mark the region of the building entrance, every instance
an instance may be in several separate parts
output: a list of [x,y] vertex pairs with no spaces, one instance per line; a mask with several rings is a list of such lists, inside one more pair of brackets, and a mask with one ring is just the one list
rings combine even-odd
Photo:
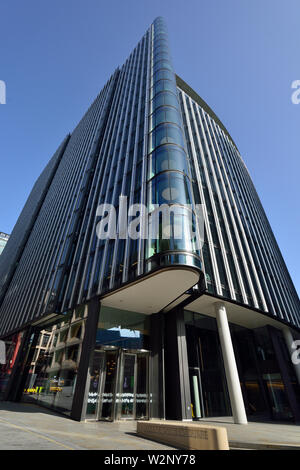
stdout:
[[219,341],[216,322],[213,318],[206,317],[186,312],[186,332],[190,382],[192,409],[192,418],[199,419],[204,417],[225,416],[231,415],[229,395],[226,382],[225,373]]
[[149,351],[129,350],[112,347],[95,348],[92,364],[90,368],[89,379],[89,389],[87,398],[86,413],[86,419],[114,421],[121,419],[149,419],[149,390],[148,385],[149,371]]

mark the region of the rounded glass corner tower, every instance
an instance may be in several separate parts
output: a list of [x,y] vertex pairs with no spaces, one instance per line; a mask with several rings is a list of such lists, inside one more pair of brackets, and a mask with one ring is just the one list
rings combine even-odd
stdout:
[[149,112],[148,119],[149,125],[147,167],[147,201],[149,234],[146,244],[145,252],[146,272],[162,267],[190,266],[201,270],[201,263],[200,252],[196,249],[199,244],[199,233],[196,229],[193,193],[182,120],[175,76],[173,69],[169,48],[167,28],[163,18],[158,17],[151,27],[150,66],[151,70],[150,77]]

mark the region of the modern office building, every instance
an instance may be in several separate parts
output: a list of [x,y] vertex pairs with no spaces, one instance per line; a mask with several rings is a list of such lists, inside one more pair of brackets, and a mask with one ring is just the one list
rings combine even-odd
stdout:
[[[0,366],[0,392],[2,399],[33,401],[67,414],[74,419],[149,419],[153,418],[187,420],[205,417],[233,415],[236,423],[246,423],[247,419],[300,421],[299,392],[300,373],[293,341],[300,338],[300,306],[299,299],[247,169],[231,136],[211,109],[173,70],[166,27],[162,18],[156,18],[123,66],[115,71],[73,132],[64,139],[35,184],[0,259],[0,337],[6,348],[6,362]],[[172,209],[168,225],[162,223],[161,204]],[[107,238],[99,235],[99,226],[106,217]],[[148,228],[158,219],[158,236],[154,237]],[[103,208],[103,204],[112,204],[117,213],[109,215]],[[137,237],[128,236],[126,228],[135,224]],[[128,209],[124,226],[124,207],[125,195]],[[198,210],[202,206],[202,231]]]
[[0,256],[3,251],[6,244],[9,238],[9,235],[3,232],[0,232]]

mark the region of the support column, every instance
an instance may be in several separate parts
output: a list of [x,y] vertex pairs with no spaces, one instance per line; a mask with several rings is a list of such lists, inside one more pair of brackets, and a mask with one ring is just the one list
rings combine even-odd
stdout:
[[165,405],[164,401],[165,397],[164,363],[164,316],[161,312],[150,316],[150,356],[151,354],[149,376],[150,406],[149,413],[151,419],[165,419]]
[[172,419],[186,421],[192,421],[191,401],[189,375],[185,327],[184,318],[184,311],[180,307],[165,314],[165,399],[166,419]]
[[292,344],[294,341],[290,328],[286,327],[282,330],[282,331],[289,353],[290,353],[291,361],[293,365],[295,374],[297,378],[298,383],[300,386],[300,360],[298,364],[297,364],[292,361],[292,355],[295,353],[296,349],[292,348]]
[[242,393],[238,373],[233,347],[229,327],[225,305],[220,302],[216,302],[215,307],[216,317],[221,346],[224,363],[227,382],[230,398],[234,421],[235,424],[247,424],[247,418]]
[[84,419],[85,414],[84,405],[84,401],[87,384],[88,367],[90,362],[91,355],[95,347],[96,338],[100,307],[100,302],[98,298],[94,298],[88,302],[88,314],[85,325],[85,332],[82,344],[82,349],[78,371],[75,391],[73,400],[71,413],[70,417],[75,420],[80,421]]

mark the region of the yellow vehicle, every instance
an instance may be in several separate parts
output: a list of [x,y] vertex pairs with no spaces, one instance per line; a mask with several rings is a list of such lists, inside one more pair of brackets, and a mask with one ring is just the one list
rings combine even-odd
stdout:
[[58,392],[62,391],[62,388],[57,386],[50,386],[50,392]]

